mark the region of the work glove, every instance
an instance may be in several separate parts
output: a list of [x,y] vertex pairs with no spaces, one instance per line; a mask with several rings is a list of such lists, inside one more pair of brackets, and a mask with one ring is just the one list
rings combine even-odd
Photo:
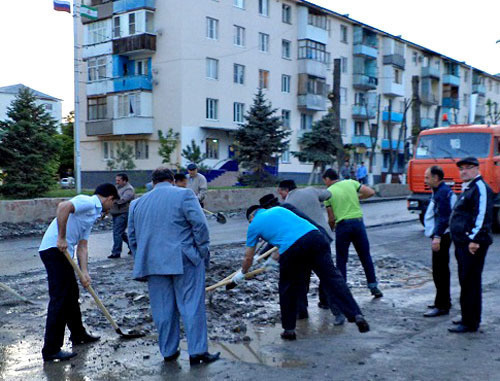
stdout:
[[232,278],[232,282],[236,284],[240,284],[245,280],[245,276],[240,269]]

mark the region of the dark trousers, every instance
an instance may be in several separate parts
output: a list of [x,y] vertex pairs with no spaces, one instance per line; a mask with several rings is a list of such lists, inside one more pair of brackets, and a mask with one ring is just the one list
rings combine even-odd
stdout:
[[40,256],[45,266],[47,272],[49,295],[50,298],[48,308],[45,331],[44,344],[41,354],[48,355],[56,353],[60,350],[63,344],[64,340],[65,327],[68,326],[72,336],[80,336],[85,332],[82,324],[80,308],[78,302],[79,294],[79,290],[73,268],[65,257],[63,253],[56,248],[51,248],[40,252]]
[[280,266],[279,289],[282,325],[285,330],[294,330],[296,325],[297,303],[298,297],[310,275],[311,269],[318,276],[322,284],[330,306],[336,304],[345,316],[350,320],[354,320],[355,315],[362,314],[358,306],[339,271],[335,267],[331,258],[330,246],[319,231],[315,230],[303,236],[281,255],[279,261]]
[[367,281],[369,287],[377,286],[377,282],[374,267],[370,253],[370,248],[365,226],[361,217],[358,219],[343,220],[336,225],[336,240],[335,244],[336,248],[336,261],[337,267],[342,274],[345,280],[347,280],[346,273],[346,267],[348,259],[349,245],[353,243],[364,270]]
[[481,245],[474,255],[469,252],[468,245],[460,244],[455,243],[455,253],[458,264],[458,268],[459,282],[461,287],[460,300],[462,316],[462,321],[464,325],[472,329],[476,329],[480,326],[482,303],[482,272],[485,258],[489,245]]
[[128,212],[112,216],[113,220],[113,243],[112,254],[120,255],[122,251],[122,247],[123,241],[129,246],[126,230],[128,222]]
[[450,285],[449,253],[451,242],[450,234],[446,233],[441,237],[440,250],[437,252],[432,251],[432,273],[434,282],[436,289],[436,294],[434,304],[437,309],[449,310],[451,308]]
[[[309,293],[310,279],[312,272],[309,272],[309,275],[303,288],[299,291],[299,295],[297,305],[298,313],[303,314],[307,312],[308,303],[308,299],[307,294]],[[324,305],[328,305],[328,300],[323,288],[321,281],[318,288],[319,302]]]

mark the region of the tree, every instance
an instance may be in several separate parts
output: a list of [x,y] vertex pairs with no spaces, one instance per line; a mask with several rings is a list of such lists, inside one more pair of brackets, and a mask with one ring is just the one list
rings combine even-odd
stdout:
[[394,165],[398,158],[400,147],[402,142],[404,147],[407,131],[407,124],[406,120],[408,111],[415,99],[409,99],[405,98],[403,102],[404,104],[403,114],[400,128],[398,132],[398,137],[396,143],[396,149],[393,148],[392,129],[393,127],[391,122],[392,118],[392,100],[390,100],[389,107],[388,123],[387,126],[388,130],[389,150],[389,159],[388,174],[392,174]]
[[265,165],[274,165],[277,157],[284,153],[288,148],[290,142],[286,139],[292,132],[283,129],[280,117],[274,115],[276,111],[266,100],[261,88],[259,89],[254,98],[253,104],[245,117],[246,122],[235,131],[234,136],[238,162],[253,172],[251,182],[258,186],[264,184],[269,178],[265,171]]
[[56,138],[59,142],[60,147],[59,158],[60,163],[59,164],[58,173],[60,177],[65,177],[73,174],[74,164],[74,113],[72,110],[65,118],[65,123],[61,124],[61,134],[56,135]]
[[191,144],[187,146],[186,147],[186,148],[182,150],[181,156],[185,158],[189,163],[193,163],[197,165],[200,170],[205,170],[208,168],[201,163],[206,159],[206,155],[201,153],[201,149],[196,143],[194,139],[192,139]]
[[0,188],[0,192],[7,196],[26,198],[38,196],[47,191],[56,183],[59,153],[59,143],[55,136],[57,135],[56,122],[46,111],[43,105],[37,105],[35,96],[29,89],[25,88],[20,90],[15,99],[7,110],[8,119],[0,122],[0,135],[2,139],[0,143],[0,167],[4,171],[3,179],[4,183]]
[[312,130],[303,134],[303,136],[297,141],[300,147],[300,151],[292,151],[292,155],[296,157],[303,162],[309,162],[313,163],[311,174],[309,178],[308,185],[312,184],[315,171],[319,168],[323,172],[326,166],[334,162],[337,154],[336,141],[335,133],[332,133],[332,127],[334,123],[334,117],[332,112],[328,112],[322,119],[313,123]]
[[108,160],[107,165],[108,169],[111,170],[117,169],[120,170],[131,170],[135,168],[134,157],[134,150],[132,145],[128,144],[122,139],[117,145],[116,149],[115,158]]
[[488,123],[491,124],[497,124],[500,119],[500,111],[498,107],[498,103],[493,101],[492,100],[488,98],[486,102],[487,110],[487,117],[489,118]]
[[170,157],[172,153],[176,148],[179,142],[180,135],[178,132],[174,132],[172,128],[170,128],[165,136],[161,130],[158,131],[158,134],[160,146],[158,150],[159,157],[162,157],[162,163],[166,164],[170,164]]

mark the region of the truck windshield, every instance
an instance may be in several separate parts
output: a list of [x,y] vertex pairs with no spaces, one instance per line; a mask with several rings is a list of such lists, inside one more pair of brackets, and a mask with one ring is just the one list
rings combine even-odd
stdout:
[[420,137],[416,152],[415,158],[420,159],[433,158],[462,158],[472,156],[479,158],[488,157],[492,135],[487,133],[445,133],[443,134],[425,135]]

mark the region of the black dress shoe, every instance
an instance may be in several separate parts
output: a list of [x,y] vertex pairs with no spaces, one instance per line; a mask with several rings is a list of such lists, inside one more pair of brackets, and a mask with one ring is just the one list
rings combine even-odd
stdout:
[[476,332],[477,330],[477,328],[474,329],[474,328],[469,327],[462,324],[459,324],[454,327],[448,328],[448,331],[452,333],[459,333]]
[[43,359],[45,362],[52,361],[65,361],[77,356],[77,353],[73,352],[69,352],[61,350],[60,351],[54,354],[50,355],[43,355]]
[[458,325],[462,324],[462,320],[461,318],[459,319],[452,320],[452,324],[457,325]]
[[424,317],[435,317],[439,316],[448,315],[449,314],[449,310],[435,308],[423,314]]
[[364,333],[369,331],[370,329],[369,325],[365,319],[362,315],[356,315],[355,320],[355,322],[357,326],[360,333]]
[[206,364],[211,363],[219,359],[220,357],[220,352],[219,352],[212,354],[208,353],[210,352],[206,352],[198,355],[194,355],[189,357],[190,363],[190,365],[196,365],[201,363],[205,363]]
[[320,301],[319,303],[318,301],[318,307],[321,309],[330,309],[329,305],[326,303],[324,303]]
[[116,259],[121,257],[120,254],[112,254],[110,255],[106,258],[112,259]]
[[73,345],[85,344],[95,342],[99,340],[101,336],[96,336],[86,333],[82,334],[84,335],[74,337],[72,336],[70,337],[70,341],[71,341]]
[[174,354],[170,356],[164,357],[164,361],[167,362],[173,361],[177,359],[180,355],[180,350],[177,350]]
[[427,308],[432,309],[436,308],[434,304],[430,304],[432,305],[427,305]]
[[371,294],[375,297],[373,298],[379,298],[383,297],[383,294],[378,287],[374,287],[370,288],[370,290]]
[[296,335],[295,331],[285,331],[280,334],[280,335],[283,340],[287,340],[292,341],[296,340]]

